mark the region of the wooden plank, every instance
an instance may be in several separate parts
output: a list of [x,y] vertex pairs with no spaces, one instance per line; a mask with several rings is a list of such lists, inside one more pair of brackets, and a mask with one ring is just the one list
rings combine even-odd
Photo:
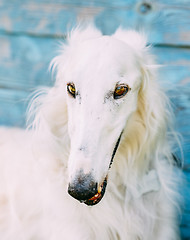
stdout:
[[98,27],[100,27],[106,33],[112,33],[120,25],[125,28],[130,28],[134,29],[141,30],[147,34],[151,43],[158,44],[188,45],[190,41],[190,10],[189,12],[190,1],[183,1],[183,3],[180,1],[159,1],[134,1],[134,4],[130,8],[121,7],[121,9],[117,8],[111,9],[107,8],[100,14],[95,19]]
[[20,33],[36,35],[36,34],[41,35],[55,35],[57,34],[62,35],[63,31],[67,31],[68,24],[75,22],[76,14],[76,8],[71,4],[63,4],[59,1],[54,2],[50,0],[46,2],[47,1],[34,1],[36,0],[28,1],[16,1],[12,0],[8,1],[4,0],[1,0],[0,11],[0,30],[9,33],[20,34]]
[[56,53],[56,51],[58,48],[58,40],[50,38],[40,38],[25,36],[6,36],[0,34],[0,44],[1,48],[0,53],[0,87],[22,90],[26,91],[30,91],[37,87],[41,85],[52,85],[51,75],[48,71],[48,67],[51,60]]
[[25,0],[16,1],[12,0],[1,0],[0,9],[0,32],[6,32],[10,34],[25,34],[45,36],[61,36],[66,34],[68,29],[75,25],[79,21],[89,22],[90,18],[94,20],[97,26],[101,29],[103,33],[108,34],[112,33],[120,26],[127,28],[143,29],[148,35],[151,43],[160,44],[190,45],[190,0],[166,0],[168,1],[160,0],[155,1],[121,0],[100,1],[74,0],[57,0],[53,1],[51,0],[41,1],[33,0],[29,1]]

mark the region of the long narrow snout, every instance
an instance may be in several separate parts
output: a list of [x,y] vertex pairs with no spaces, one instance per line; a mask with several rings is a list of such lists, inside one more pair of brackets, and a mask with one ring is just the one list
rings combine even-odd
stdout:
[[[77,165],[83,166],[83,169],[82,167],[78,168],[79,170],[72,172],[74,173],[70,179],[70,181],[68,187],[68,193],[74,198],[88,205],[94,205],[100,202],[104,195],[107,184],[108,172],[108,170],[111,166],[114,157],[120,142],[121,137],[122,133],[121,133],[118,139],[115,144],[116,145],[112,147],[112,154],[110,159],[109,157],[108,166],[104,169],[106,169],[103,180],[99,181],[97,179],[97,171],[94,171],[95,167],[90,169],[89,167],[89,163],[91,163],[90,165],[92,168],[93,164],[92,166],[91,164],[96,161],[90,161],[90,159],[88,159],[81,161],[79,153],[78,156],[79,160]],[[99,166],[99,171],[101,170],[101,166]],[[100,162],[103,167],[102,162],[104,161],[100,161]],[[76,160],[76,156],[75,154],[75,158]],[[84,167],[88,166],[87,168]],[[85,169],[86,171],[83,170]]]
[[[88,205],[95,205],[103,198],[107,183],[108,173],[119,144],[121,136],[125,123],[125,117],[118,119],[118,113],[121,109],[120,105],[115,103],[112,96],[110,98],[110,91],[104,92],[101,87],[98,91],[91,90],[93,88],[87,89],[91,85],[77,86],[78,91],[78,96],[77,94],[73,100],[70,95],[70,91],[68,98],[68,115],[69,117],[68,126],[70,141],[70,153],[68,161],[68,193],[74,198]],[[101,96],[97,99],[97,92]],[[71,87],[74,87],[73,83]]]

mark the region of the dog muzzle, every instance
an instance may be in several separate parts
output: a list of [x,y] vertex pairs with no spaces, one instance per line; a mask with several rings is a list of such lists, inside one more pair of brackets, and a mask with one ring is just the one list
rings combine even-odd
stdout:
[[[74,198],[78,200],[82,203],[84,203],[89,206],[95,205],[96,204],[100,202],[104,195],[106,190],[107,183],[108,177],[108,173],[102,182],[101,183],[97,183],[94,179],[92,174],[84,174],[83,170],[81,168],[76,175],[72,183],[69,183],[68,189],[68,193]],[[113,160],[119,145],[121,139],[122,133],[121,133],[115,145],[112,155],[108,170],[110,169],[113,162]]]

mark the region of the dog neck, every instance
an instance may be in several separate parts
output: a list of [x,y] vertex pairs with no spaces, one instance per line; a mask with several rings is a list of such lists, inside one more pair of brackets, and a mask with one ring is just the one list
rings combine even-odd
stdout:
[[135,198],[139,198],[144,195],[151,192],[155,192],[160,190],[160,183],[158,175],[155,169],[153,169],[148,172],[148,173],[143,176],[141,183],[137,185],[136,189],[137,190],[133,192]]

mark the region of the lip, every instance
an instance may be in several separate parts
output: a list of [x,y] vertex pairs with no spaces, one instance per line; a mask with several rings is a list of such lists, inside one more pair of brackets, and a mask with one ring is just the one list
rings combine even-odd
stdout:
[[[81,201],[82,202],[87,205],[90,206],[91,206],[95,205],[101,201],[105,193],[107,184],[108,174],[107,174],[103,181],[99,186],[97,190],[97,192],[94,196],[89,199]],[[122,131],[115,145],[112,155],[111,160],[109,165],[109,169],[110,169],[113,162],[113,160],[119,145],[123,131]]]
[[102,190],[98,190],[98,192],[91,198],[87,200],[85,200],[82,202],[89,206],[91,206],[95,205],[100,202],[103,197],[104,196],[107,184],[107,175],[104,180],[100,186],[100,189]]

